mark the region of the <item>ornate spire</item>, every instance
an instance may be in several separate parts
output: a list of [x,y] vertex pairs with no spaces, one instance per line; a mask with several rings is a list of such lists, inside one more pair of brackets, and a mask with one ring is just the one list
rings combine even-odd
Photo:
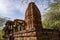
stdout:
[[27,30],[32,29],[42,29],[41,16],[39,9],[37,7],[34,2],[30,2],[26,11],[25,16],[25,21],[27,25],[26,28]]

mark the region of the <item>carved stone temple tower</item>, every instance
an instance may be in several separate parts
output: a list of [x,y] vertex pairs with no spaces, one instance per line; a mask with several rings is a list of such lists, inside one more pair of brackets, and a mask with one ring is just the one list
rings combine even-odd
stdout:
[[10,21],[10,20],[6,22],[6,24],[4,28],[4,34],[3,38],[5,38],[2,40],[60,40],[60,31],[55,29],[44,29],[42,26],[41,18],[41,14],[38,8],[35,4],[34,2],[30,2],[26,11],[25,16],[25,20],[15,19],[14,21]]
[[40,12],[38,8],[35,4],[36,3],[33,2],[29,3],[29,4],[25,14],[25,21],[27,25],[26,26],[26,30],[35,30],[36,34],[35,33],[37,40],[40,38],[41,39],[40,37],[42,36],[41,31],[42,31],[42,27],[41,16]]
[[40,12],[37,6],[36,6],[34,2],[33,2],[29,3],[29,4],[25,14],[25,18],[26,26],[26,30],[35,30],[36,34],[35,34],[38,39],[40,38],[41,40],[40,36],[42,36],[41,31],[42,31],[42,27],[41,16]]
[[29,3],[29,4],[25,14],[25,22],[27,23],[26,28],[26,30],[34,29],[37,30],[41,30],[42,29],[41,16],[39,9],[37,7],[34,2],[33,2]]

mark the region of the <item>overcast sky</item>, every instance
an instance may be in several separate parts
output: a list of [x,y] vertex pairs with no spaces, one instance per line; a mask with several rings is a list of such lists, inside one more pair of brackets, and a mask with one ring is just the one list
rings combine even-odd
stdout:
[[[23,4],[22,1],[23,0],[0,0],[0,16],[7,17],[11,19],[11,20],[18,19],[24,19],[24,15],[29,2],[32,2],[30,1],[27,3],[25,3],[25,0]],[[39,9],[42,15],[44,11],[45,13],[45,10],[43,9],[47,8],[47,1],[44,1],[43,7],[40,1],[39,3],[39,0],[38,0],[35,2]]]

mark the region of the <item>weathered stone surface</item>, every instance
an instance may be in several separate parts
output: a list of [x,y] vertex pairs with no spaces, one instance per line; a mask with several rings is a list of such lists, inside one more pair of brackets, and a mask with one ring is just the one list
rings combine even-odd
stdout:
[[33,2],[29,3],[29,4],[25,14],[25,20],[22,20],[16,19],[13,21],[9,21],[7,22],[5,27],[4,28],[5,35],[4,36],[4,40],[60,40],[60,31],[58,30],[44,29],[43,30],[41,19],[41,14],[39,10],[35,4],[36,3]]

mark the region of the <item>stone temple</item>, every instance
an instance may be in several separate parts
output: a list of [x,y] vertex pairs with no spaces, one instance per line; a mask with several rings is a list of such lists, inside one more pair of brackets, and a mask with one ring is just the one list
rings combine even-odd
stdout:
[[25,19],[24,20],[16,19],[14,21],[10,21],[10,20],[6,22],[5,26],[3,30],[4,30],[4,33],[3,40],[60,40],[60,31],[58,30],[52,29],[54,30],[50,29],[44,29],[42,25],[41,16],[41,14],[38,8],[34,2],[30,2],[27,9],[25,13]]

